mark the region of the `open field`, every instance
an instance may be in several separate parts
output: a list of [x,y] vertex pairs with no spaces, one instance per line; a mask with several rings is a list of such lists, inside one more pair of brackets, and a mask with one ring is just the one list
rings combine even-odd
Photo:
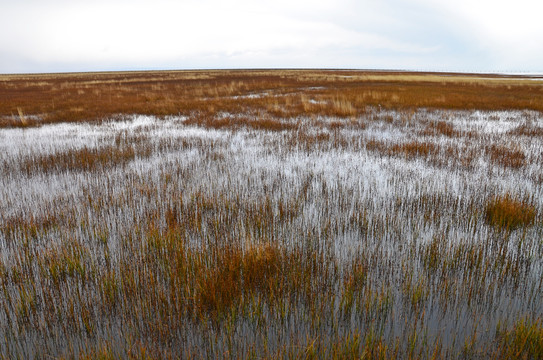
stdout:
[[252,71],[200,71],[1,76],[0,81],[0,338],[0,358],[315,358],[412,359],[543,358],[543,80],[501,76],[304,70]]
[[422,108],[476,110],[532,110],[543,111],[543,78],[485,75],[390,72],[292,70],[225,70],[219,71],[188,71],[21,75],[0,75],[0,127],[29,126],[39,123],[69,122],[110,119],[120,114],[163,115],[199,115],[213,116],[220,112],[239,113],[276,117],[319,116],[361,116],[368,106],[395,109],[413,109]]

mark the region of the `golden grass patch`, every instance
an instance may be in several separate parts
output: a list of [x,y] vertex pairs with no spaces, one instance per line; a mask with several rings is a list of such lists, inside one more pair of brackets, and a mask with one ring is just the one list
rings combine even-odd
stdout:
[[536,213],[535,207],[527,202],[515,199],[511,195],[507,194],[503,196],[498,196],[493,199],[486,205],[485,212],[486,221],[491,225],[501,229],[505,229],[512,230],[521,227],[531,225],[535,219]]

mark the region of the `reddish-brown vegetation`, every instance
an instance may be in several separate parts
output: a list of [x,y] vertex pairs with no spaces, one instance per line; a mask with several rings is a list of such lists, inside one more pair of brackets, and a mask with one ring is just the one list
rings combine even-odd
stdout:
[[[315,115],[349,117],[364,113],[368,106],[399,109],[403,108],[480,109],[486,110],[507,109],[524,109],[543,110],[543,87],[537,83],[531,83],[519,78],[477,75],[460,75],[423,73],[303,70],[224,70],[220,71],[179,71],[12,75],[0,75],[0,127],[31,126],[42,123],[98,120],[122,114],[177,115],[203,114],[212,115],[221,112],[266,114],[273,117],[289,117]],[[434,131],[452,137],[455,132],[444,123],[437,123]]]
[[516,168],[520,168],[526,164],[526,156],[522,150],[511,149],[503,146],[496,146],[494,145],[486,148],[490,155],[490,160],[494,163],[505,167]]
[[485,210],[486,219],[488,223],[502,229],[514,229],[522,226],[526,226],[532,224],[535,218],[536,212],[534,206],[522,201],[512,198],[508,193],[505,196],[497,197],[488,203]]

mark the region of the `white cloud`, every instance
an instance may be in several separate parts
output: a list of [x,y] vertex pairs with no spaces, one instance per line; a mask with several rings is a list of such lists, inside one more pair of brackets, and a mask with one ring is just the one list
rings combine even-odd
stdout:
[[517,67],[521,68],[531,67],[537,71],[543,70],[543,21],[540,20],[543,13],[543,3],[530,0],[504,1],[480,0],[476,1],[466,0],[451,1],[447,0],[417,0],[421,3],[439,13],[447,14],[449,23],[455,26],[459,31],[464,33],[467,41],[472,42],[480,50],[488,53],[497,65],[503,67]]
[[494,4],[490,1],[444,0],[381,1],[373,0],[279,0],[275,1],[249,0],[220,1],[216,0],[167,0],[53,1],[21,0],[0,5],[0,32],[10,35],[0,37],[0,47],[7,56],[0,64],[0,72],[9,72],[11,59],[19,59],[19,65],[24,62],[30,66],[27,71],[45,71],[41,67],[54,67],[54,71],[119,68],[196,67],[200,63],[207,67],[311,67],[380,67],[434,69],[442,70],[446,67],[478,70],[487,66],[516,66],[536,69],[542,62],[542,24],[536,20],[543,6],[521,0],[513,5]]

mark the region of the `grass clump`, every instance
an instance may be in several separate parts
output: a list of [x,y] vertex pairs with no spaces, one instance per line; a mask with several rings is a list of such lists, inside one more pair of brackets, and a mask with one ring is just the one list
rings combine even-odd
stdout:
[[485,214],[487,223],[498,228],[512,230],[521,227],[531,225],[535,218],[536,212],[534,206],[525,202],[513,198],[509,193],[505,195],[496,197],[488,203],[485,209]]
[[504,146],[497,146],[493,145],[488,150],[490,155],[490,159],[492,163],[500,165],[509,168],[518,169],[526,165],[526,156],[523,151],[515,149],[510,149]]
[[456,137],[460,136],[460,132],[455,129],[453,125],[448,122],[440,120],[435,122],[430,123],[423,132],[424,135],[440,135],[448,137]]
[[226,251],[218,259],[215,271],[211,271],[200,281],[198,301],[199,307],[209,313],[215,315],[228,308],[236,303],[240,302],[245,291],[265,290],[269,287],[267,283],[274,277],[278,269],[280,260],[276,249],[268,247],[266,248],[258,248],[252,249],[245,254],[238,249],[234,248]]
[[503,332],[498,330],[497,335],[499,346],[499,353],[498,358],[511,359],[509,358],[530,359],[543,359],[543,327],[540,319],[533,321],[529,319],[521,319],[515,323],[513,329]]
[[438,150],[437,146],[431,143],[415,141],[410,142],[401,144],[393,144],[389,151],[393,154],[403,156],[409,159],[416,157],[426,157],[437,152]]
[[135,159],[137,154],[133,147],[128,147],[107,146],[100,148],[83,147],[82,149],[71,149],[57,153],[40,155],[24,159],[20,165],[21,169],[30,176],[39,173],[46,174],[67,172],[68,171],[91,171],[100,168],[110,168],[121,164],[125,164]]

